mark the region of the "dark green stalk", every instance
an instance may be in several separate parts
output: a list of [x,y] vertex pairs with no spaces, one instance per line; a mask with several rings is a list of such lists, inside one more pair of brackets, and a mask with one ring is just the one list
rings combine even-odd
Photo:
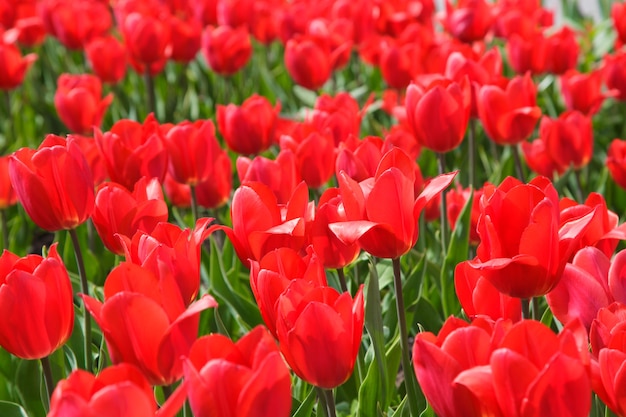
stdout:
[[193,220],[193,225],[195,225],[195,223],[198,219],[198,206],[197,201],[196,186],[194,185],[190,185],[191,208],[192,212]]
[[526,183],[526,181],[522,164],[517,145],[511,145],[511,147],[514,159],[517,174],[518,178],[521,182]]
[[9,250],[9,237],[8,222],[7,218],[6,209],[0,209],[0,221],[2,229],[2,239],[3,249]]
[[334,395],[332,389],[323,389],[324,393],[326,397],[326,403],[329,417],[336,417],[336,413]]
[[173,392],[173,390],[172,386],[168,385],[164,385],[160,388],[162,388],[164,398],[164,402],[168,400],[166,399],[169,399]]
[[150,68],[147,64],[144,74],[144,80],[146,91],[147,97],[148,113],[156,113],[156,98],[155,91],[154,78],[150,72]]
[[[78,267],[82,293],[87,296],[89,295],[89,288],[82,253],[78,236],[75,229],[70,229],[69,232],[74,248],[77,265]],[[84,317],[84,339],[85,361],[85,369],[90,372],[92,371],[91,337],[91,318],[85,306]]]
[[338,278],[339,278],[340,286],[343,292],[347,292],[348,290],[347,284],[343,268],[339,267],[341,268],[337,268]]
[[319,387],[315,387],[317,391],[318,403],[318,414],[322,415],[326,417],[330,417],[328,413],[328,403],[327,405],[325,390]]
[[529,319],[531,318],[530,313],[530,299],[526,298],[522,298],[521,300],[522,312],[523,319]]
[[[448,231],[447,220],[447,209],[446,194],[446,190],[444,189],[441,194],[440,215],[440,223],[441,237],[442,251],[444,258],[447,251],[447,235]],[[441,153],[437,153],[438,161],[438,170],[440,175],[445,173],[445,154]]]
[[50,363],[47,356],[40,359],[44,376],[45,383],[48,396],[49,399],[54,391],[55,385],[53,376]]
[[400,260],[399,257],[392,260],[394,275],[394,286],[399,329],[400,331],[400,342],[402,361],[402,365],[409,407],[411,416],[417,416],[420,414],[416,395],[416,385],[415,374],[410,360],[408,338],[405,313],[405,308],[403,299]]
[[532,300],[532,318],[535,320],[541,320],[539,301],[539,297],[533,297]]

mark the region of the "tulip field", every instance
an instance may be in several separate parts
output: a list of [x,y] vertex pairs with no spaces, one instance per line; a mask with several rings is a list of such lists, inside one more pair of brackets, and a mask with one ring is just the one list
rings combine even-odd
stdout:
[[626,2],[598,0],[599,17],[584,16],[573,1],[562,0],[559,14],[534,0],[0,0],[0,361],[0,417],[546,417],[626,417]]

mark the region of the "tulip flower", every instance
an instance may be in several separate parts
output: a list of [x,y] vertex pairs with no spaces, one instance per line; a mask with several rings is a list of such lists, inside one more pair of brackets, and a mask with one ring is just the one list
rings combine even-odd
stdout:
[[95,199],[92,175],[84,156],[77,144],[70,138],[66,141],[58,136],[48,135],[37,150],[22,148],[13,154],[9,162],[9,175],[14,189],[25,210],[34,223],[45,230],[54,231],[66,229],[74,229],[88,219],[93,212]]
[[[135,5],[131,2],[129,10],[115,10],[121,33],[124,39],[132,66],[140,74],[150,73],[154,75],[161,71],[171,53],[171,31],[169,23],[169,13],[164,8],[154,6],[150,9],[141,9],[141,5]],[[123,2],[117,5],[125,6]],[[136,7],[140,10],[135,10],[131,8]]]
[[626,140],[616,138],[610,143],[607,154],[606,164],[613,180],[619,186],[624,189],[626,189]]
[[626,44],[626,5],[620,2],[616,2],[611,5],[610,13],[614,28],[616,33],[617,33],[618,39],[621,44]]
[[332,389],[344,383],[352,373],[360,345],[364,320],[362,285],[353,299],[347,291],[340,295],[334,288],[317,286],[302,280],[293,280],[279,298],[276,307],[277,320],[276,329],[281,352],[294,373],[310,384],[326,389]]
[[546,294],[558,284],[566,264],[594,216],[594,211],[561,225],[559,221],[559,204],[557,194],[551,182],[546,177],[537,177],[527,185],[512,177],[508,177],[497,187],[486,187],[481,202],[481,217],[478,224],[478,233],[481,241],[477,249],[477,256],[474,260],[466,261],[469,266],[477,271],[501,292],[512,297],[529,298]]
[[197,337],[200,312],[217,305],[214,299],[207,294],[186,308],[182,296],[170,291],[173,285],[168,275],[158,276],[146,268],[126,262],[116,267],[108,277],[104,287],[105,299],[103,303],[91,297],[81,294],[86,307],[101,329],[107,344],[111,360],[114,364],[129,363],[137,366],[151,385],[169,385],[181,378],[183,374],[182,357],[189,354],[189,350]]
[[303,257],[291,248],[284,247],[268,252],[260,261],[250,260],[250,285],[264,321],[270,332],[276,337],[277,303],[278,299],[294,279],[301,279],[318,286],[327,286],[324,266],[315,252],[311,247],[307,248],[307,254]]
[[454,6],[447,0],[445,4],[446,8],[446,16],[443,24],[447,31],[460,41],[469,43],[482,40],[490,29],[493,21],[491,5],[483,0],[464,0],[457,2]]
[[5,250],[0,257],[0,312],[3,318],[0,324],[0,346],[12,354],[24,359],[40,359],[50,355],[65,343],[71,335],[74,323],[73,291],[71,282],[62,260],[57,251],[57,245],[53,243],[46,258],[36,255],[29,255],[23,258]]
[[[51,397],[50,410],[46,417],[84,417],[88,416],[119,417],[133,416],[138,417],[154,417],[157,410],[157,406],[152,388],[146,379],[136,367],[125,363],[104,368],[97,376],[80,369],[75,370],[65,379],[59,382]],[[158,416],[164,417],[163,413]]]
[[289,136],[283,135],[280,139],[280,144],[281,150],[291,150],[294,154],[296,158],[296,163],[301,177],[310,188],[320,188],[328,182],[334,173],[335,163],[335,148],[333,139],[330,135],[317,132],[313,132],[300,142]]
[[185,63],[192,61],[200,50],[202,41],[202,26],[195,18],[184,18],[173,15],[171,15],[169,20],[170,24],[172,45],[171,54],[171,59],[178,62]]
[[452,230],[454,230],[456,226],[456,222],[470,196],[473,195],[470,219],[470,230],[469,235],[470,243],[476,245],[480,242],[480,239],[477,227],[480,215],[480,203],[483,193],[483,189],[473,190],[468,188],[464,189],[458,184],[457,187],[449,190],[446,194],[447,204],[447,217]]
[[11,90],[22,84],[26,73],[29,68],[37,59],[37,54],[30,54],[23,56],[16,45],[0,41],[0,89],[7,91]]
[[565,104],[568,110],[577,110],[589,116],[593,116],[600,108],[605,98],[613,96],[616,92],[612,91],[606,93],[602,91],[603,77],[603,72],[600,68],[588,73],[580,73],[575,70],[570,70],[561,75],[559,79],[560,80],[561,92]]
[[564,73],[569,70],[576,68],[580,48],[576,38],[576,34],[570,27],[564,26],[560,29],[546,38],[545,60],[546,66],[546,71],[550,73],[559,75]]
[[352,179],[359,182],[375,176],[376,169],[383,155],[383,150],[384,142],[378,137],[367,137],[362,140],[358,140],[355,136],[350,136],[343,144],[337,155],[335,165],[335,171],[336,175],[343,171]]
[[407,120],[420,144],[429,149],[439,153],[446,153],[458,147],[464,138],[470,116],[471,104],[471,91],[468,79],[466,78],[460,83],[446,80],[431,83],[426,89],[416,84],[411,84],[407,89],[405,105],[407,113]]
[[133,189],[135,184],[141,177],[156,178],[162,182],[168,167],[168,156],[165,145],[162,129],[152,113],[141,123],[127,119],[118,120],[108,132],[102,132],[98,129],[95,130],[95,140],[105,161],[108,173],[111,180],[122,185],[128,189]]
[[[213,164],[213,175],[208,179],[199,183],[195,186],[196,197],[198,206],[204,207],[210,209],[221,207],[229,201],[232,189],[232,171],[230,159],[226,151],[220,151],[219,154]],[[180,183],[176,181],[167,173],[163,184],[167,198],[171,204],[178,207],[185,207],[187,208],[191,206],[191,189],[189,185]]]
[[419,44],[412,42],[402,42],[402,40],[390,39],[385,38],[379,45],[380,50],[378,62],[382,76],[388,86],[395,89],[404,89],[409,85],[416,75],[423,72],[422,63],[423,55],[423,51]]
[[296,159],[294,153],[289,150],[282,150],[278,155],[274,161],[261,156],[257,156],[252,159],[242,156],[238,157],[236,163],[237,170],[240,183],[257,182],[261,182],[270,188],[273,192],[277,200],[277,204],[286,204],[298,185],[302,180],[300,173],[296,164]]
[[514,145],[528,138],[534,130],[535,126],[541,115],[541,109],[536,106],[536,88],[529,74],[522,77],[518,76],[510,80],[505,90],[493,85],[482,86],[477,96],[478,114],[488,136],[498,144],[507,145]]
[[111,35],[107,36],[95,38],[86,45],[85,50],[86,55],[92,69],[103,83],[117,84],[125,77],[127,66],[126,46],[116,38]]
[[617,415],[621,416],[626,414],[626,407],[623,403],[623,391],[626,387],[626,382],[624,379],[624,365],[626,362],[626,353],[618,349],[607,349],[600,350],[598,357],[598,363],[594,362],[592,366],[593,374],[593,389],[601,400],[606,404],[607,408]]
[[593,319],[589,333],[589,340],[592,353],[596,358],[603,349],[618,349],[624,352],[624,344],[626,341],[626,334],[624,325],[626,317],[626,305],[620,302],[613,302],[608,307],[600,308],[597,312],[596,317]]
[[311,124],[313,128],[319,132],[331,131],[335,146],[337,147],[351,135],[358,136],[360,131],[361,122],[363,115],[371,103],[370,98],[361,109],[358,103],[349,93],[341,92],[332,97],[324,93],[317,98],[313,110],[307,118],[307,122]]
[[106,248],[118,255],[124,255],[124,247],[116,235],[131,237],[139,230],[150,234],[159,222],[166,222],[168,217],[168,209],[163,197],[160,183],[155,179],[149,180],[144,177],[136,183],[132,193],[122,186],[112,182],[103,184],[98,190],[95,201],[95,208],[92,218],[95,227]]
[[217,105],[217,120],[218,128],[224,139],[229,149],[237,153],[245,155],[257,154],[269,148],[275,141],[274,131],[277,121],[277,116],[280,110],[280,104],[273,108],[270,102],[264,97],[254,94],[243,102],[241,106],[230,104],[226,106]]
[[221,75],[230,75],[235,73],[245,66],[248,62],[252,54],[252,46],[249,34],[245,27],[236,28],[232,28],[228,26],[219,26],[216,28],[209,26],[204,31],[202,37],[202,52],[211,70]]
[[14,205],[18,202],[18,197],[11,183],[9,171],[9,166],[10,156],[4,156],[0,158],[0,210],[3,210]]
[[626,100],[626,53],[622,51],[618,51],[613,55],[604,55],[604,77],[606,85],[610,90],[614,90],[614,96],[617,100],[624,101]]
[[[347,245],[357,241],[362,248],[373,256],[384,258],[397,258],[409,251],[417,243],[419,215],[427,203],[451,183],[456,173],[441,175],[432,180],[416,198],[414,189],[415,177],[414,163],[400,148],[394,148],[384,155],[377,169],[376,176],[358,183],[342,172],[338,178],[345,211],[348,221],[329,224],[329,229]],[[380,205],[380,201],[385,201],[386,205]]]
[[540,29],[536,29],[527,34],[521,34],[515,33],[510,36],[506,45],[506,51],[508,60],[511,66],[517,74],[524,74],[527,72],[534,74],[541,74],[546,72],[546,48],[547,42],[544,34]]
[[424,394],[437,415],[441,417],[450,417],[471,415],[522,416],[558,415],[580,417],[587,416],[591,407],[591,384],[589,372],[589,361],[584,328],[575,322],[565,327],[558,336],[540,322],[524,320],[512,325],[502,321],[491,324],[483,320],[476,320],[470,325],[452,317],[446,321],[438,336],[431,333],[421,333],[417,335],[413,350],[417,377]]
[[61,120],[72,132],[80,134],[90,134],[94,127],[99,128],[105,113],[113,98],[111,93],[102,99],[102,86],[99,78],[95,76],[86,74],[80,75],[62,74],[57,81],[57,89],[54,97],[54,101],[57,112]]
[[277,417],[289,417],[291,410],[291,381],[289,372],[272,337],[263,327],[257,326],[235,343],[223,335],[215,334],[202,337],[195,342],[184,367],[186,389],[193,414],[198,417],[223,417],[230,416],[253,417],[262,417],[270,414]]
[[312,35],[296,35],[287,42],[284,55],[285,65],[289,74],[297,84],[308,89],[313,90],[321,88],[330,77],[333,67],[330,47],[327,43],[316,40]]

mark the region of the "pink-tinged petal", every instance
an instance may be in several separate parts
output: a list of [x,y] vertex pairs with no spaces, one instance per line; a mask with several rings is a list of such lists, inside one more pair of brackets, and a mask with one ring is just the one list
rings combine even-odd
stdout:
[[594,389],[603,401],[615,412],[622,414],[626,409],[626,353],[620,351],[615,349],[601,349],[599,356],[599,370],[601,377],[602,390],[597,390],[598,381],[594,381]]
[[610,294],[609,277],[609,273],[612,262],[604,252],[593,246],[589,246],[581,249],[575,254],[571,263],[577,267],[586,271],[602,287],[607,294]]
[[365,197],[361,185],[351,178],[344,172],[341,171],[337,177],[339,185],[341,197],[343,202],[345,212],[348,220],[365,220]]
[[377,223],[369,221],[363,220],[361,221],[350,221],[334,223],[329,224],[329,228],[344,244],[349,245],[353,244],[362,236],[370,230],[378,225]]
[[592,221],[599,209],[598,205],[595,209],[582,217],[571,221],[561,226],[559,230],[559,257],[564,261],[569,259],[576,248],[580,240]]
[[458,362],[451,356],[432,343],[417,335],[413,348],[413,358],[415,370],[418,382],[427,400],[437,415],[443,417],[462,417],[462,410],[458,410],[453,400],[451,387],[455,379],[463,370]]
[[401,149],[396,146],[383,155],[377,166],[375,176],[375,181],[377,182],[382,174],[390,168],[395,168],[399,170],[404,177],[408,178],[411,183],[415,182],[415,162]]
[[451,184],[458,172],[457,170],[453,172],[439,175],[431,180],[425,187],[416,199],[413,211],[413,215],[417,222],[417,220],[423,208],[435,197]]
[[535,379],[539,373],[539,370],[532,362],[522,355],[510,349],[497,349],[492,355],[490,362],[495,383],[495,393],[502,411],[505,416],[520,416],[520,412],[528,387]]
[[521,417],[550,416],[585,417],[589,415],[591,404],[591,382],[586,370],[578,358],[573,358],[561,353],[557,353],[540,372],[527,391],[527,397],[521,408]]

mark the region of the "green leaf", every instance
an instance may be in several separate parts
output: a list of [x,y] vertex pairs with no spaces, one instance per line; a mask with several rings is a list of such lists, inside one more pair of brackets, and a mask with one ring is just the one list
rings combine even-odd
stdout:
[[29,417],[24,408],[18,404],[12,402],[4,401],[0,401],[0,415],[3,417]]
[[305,399],[300,405],[296,411],[293,415],[293,417],[311,417],[316,398],[316,389],[311,389]]
[[460,305],[455,293],[454,284],[454,271],[458,263],[465,261],[468,257],[469,245],[469,236],[471,224],[471,214],[473,198],[473,194],[467,201],[456,223],[442,268],[440,277],[441,281],[441,287],[442,305],[445,319],[450,315],[454,315],[460,313]]
[[39,361],[33,360],[22,360],[18,366],[15,384],[21,404],[28,410],[28,414],[32,417],[45,416],[45,412],[42,399],[46,394],[45,386],[42,379],[42,373]]

